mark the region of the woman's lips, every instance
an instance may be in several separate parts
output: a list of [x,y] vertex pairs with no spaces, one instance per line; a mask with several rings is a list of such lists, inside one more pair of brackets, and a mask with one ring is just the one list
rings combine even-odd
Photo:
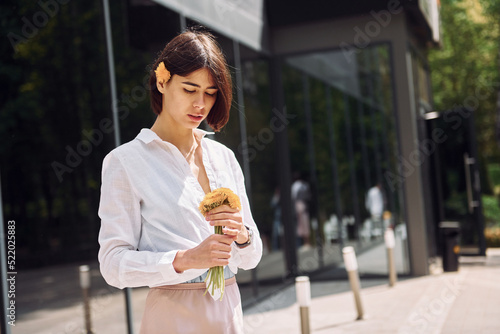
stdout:
[[193,121],[198,122],[202,120],[203,119],[203,115],[196,115],[188,114],[189,118]]

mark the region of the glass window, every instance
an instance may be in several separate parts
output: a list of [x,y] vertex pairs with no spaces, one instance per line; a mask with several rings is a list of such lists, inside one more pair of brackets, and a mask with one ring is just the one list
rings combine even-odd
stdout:
[[[291,165],[296,176],[300,175],[309,188],[310,193],[306,206],[306,215],[301,210],[301,204],[296,202],[296,230],[300,271],[311,271],[324,264],[339,262],[340,246],[353,245],[362,253],[360,265],[365,271],[377,273],[386,271],[383,237],[385,229],[390,226],[395,227],[401,253],[406,255],[405,226],[401,220],[403,207],[400,181],[395,179],[398,161],[397,137],[393,112],[393,92],[389,49],[387,44],[361,50],[355,58],[346,59],[340,50],[288,57],[283,68],[283,77],[287,109],[294,117],[289,126],[289,134]],[[405,272],[407,267],[407,259],[400,255],[398,271]],[[304,238],[301,224],[307,220],[309,234]],[[370,261],[370,256],[375,256],[379,261]]]

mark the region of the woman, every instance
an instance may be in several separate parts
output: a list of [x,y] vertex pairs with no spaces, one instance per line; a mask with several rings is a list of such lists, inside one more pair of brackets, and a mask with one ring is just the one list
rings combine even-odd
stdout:
[[[232,151],[215,141],[205,138],[207,133],[197,128],[204,119],[215,131],[219,131],[228,121],[232,97],[231,77],[223,55],[211,34],[195,31],[186,31],[168,43],[153,65],[149,81],[152,110],[158,115],[151,129],[142,129],[135,139],[115,149],[106,156],[103,163],[101,198],[99,213],[101,220],[99,261],[102,274],[108,284],[119,288],[145,286],[150,287],[140,333],[244,333],[240,294],[234,277],[238,268],[253,269],[261,259],[262,243],[250,210],[241,169]],[[229,188],[240,197],[242,207],[241,212],[224,205],[214,209],[204,218],[198,208],[206,193],[221,187]],[[206,294],[205,279],[208,269],[215,266],[224,266],[225,291],[221,302]],[[223,226],[223,235],[214,235],[214,226]]]

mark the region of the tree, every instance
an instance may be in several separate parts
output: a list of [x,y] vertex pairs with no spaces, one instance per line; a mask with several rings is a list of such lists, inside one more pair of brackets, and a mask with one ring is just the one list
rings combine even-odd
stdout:
[[442,0],[441,4],[442,36],[442,47],[430,52],[429,57],[432,79],[435,106],[436,110],[444,110],[451,109],[455,106],[466,106],[476,108],[476,124],[480,154],[487,162],[498,161],[500,157],[495,140],[495,128],[491,126],[496,108],[497,93],[500,88],[500,80],[498,64],[498,52],[500,48],[500,34],[499,25],[500,1],[496,0],[481,1],[477,0],[468,1],[462,0]]
[[[481,4],[483,5],[484,9],[484,14],[489,20],[490,28],[494,33],[496,30],[497,41],[500,34],[500,0],[481,0]],[[496,127],[496,137],[499,148],[500,146],[500,87],[497,88]],[[500,46],[498,46],[497,51],[497,60],[498,72],[500,72]]]

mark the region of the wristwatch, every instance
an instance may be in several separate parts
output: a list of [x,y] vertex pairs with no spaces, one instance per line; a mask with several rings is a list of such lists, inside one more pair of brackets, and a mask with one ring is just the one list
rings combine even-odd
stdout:
[[248,246],[252,243],[253,236],[253,232],[252,229],[251,229],[245,225],[246,230],[247,228],[248,234],[248,240],[244,243],[240,244],[235,241],[236,246],[238,246],[240,248],[244,248]]

